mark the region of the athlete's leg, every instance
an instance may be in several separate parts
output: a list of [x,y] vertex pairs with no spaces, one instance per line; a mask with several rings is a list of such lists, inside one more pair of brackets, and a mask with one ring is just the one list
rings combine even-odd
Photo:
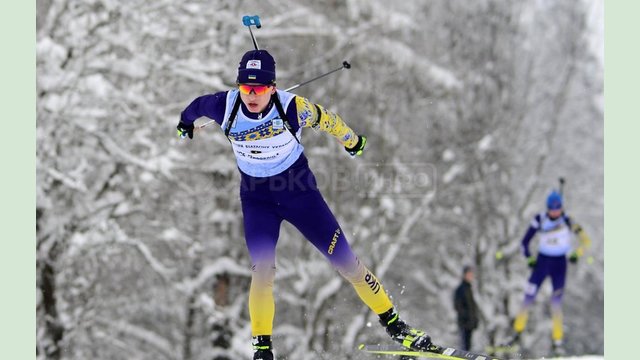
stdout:
[[400,319],[384,289],[376,277],[358,259],[353,253],[345,237],[344,233],[315,185],[315,178],[309,169],[302,169],[299,173],[292,172],[292,176],[298,180],[294,184],[306,184],[307,186],[294,186],[291,182],[286,197],[279,197],[280,209],[281,216],[298,228],[305,237],[324,255],[346,280],[350,282],[363,302],[379,316],[381,323],[392,338],[406,347],[421,351],[429,350],[431,345],[431,338],[423,331],[412,328]]
[[525,294],[523,302],[514,322],[514,331],[518,334],[522,333],[522,332],[526,326],[528,319],[529,310],[534,301],[540,287],[540,286],[548,274],[548,265],[545,256],[538,256],[537,263],[529,279],[525,289]]
[[345,279],[351,283],[361,300],[377,314],[381,314],[391,309],[393,306],[379,280],[362,263],[352,251],[341,228],[321,195],[318,191],[308,191],[289,202],[283,212],[283,217],[293,225],[329,260],[332,265]]
[[412,328],[400,319],[382,285],[376,277],[359,260],[353,253],[340,227],[319,192],[314,192],[300,196],[292,207],[292,211],[284,217],[300,230],[329,260],[342,276],[350,282],[358,295],[365,304],[380,317],[380,322],[385,328],[387,333],[396,341],[408,348],[420,351],[430,350],[431,339],[424,331]]
[[551,268],[550,274],[553,288],[553,293],[551,299],[552,329],[552,339],[557,342],[563,341],[563,321],[562,302],[564,287],[565,285],[567,262],[564,257],[560,257],[555,259]]
[[275,212],[272,205],[267,202],[257,199],[242,197],[242,207],[246,242],[252,264],[252,277],[249,298],[249,306],[252,329],[252,336],[272,335],[273,322],[275,311],[275,304],[273,294],[273,286],[275,275],[275,251],[282,219]]

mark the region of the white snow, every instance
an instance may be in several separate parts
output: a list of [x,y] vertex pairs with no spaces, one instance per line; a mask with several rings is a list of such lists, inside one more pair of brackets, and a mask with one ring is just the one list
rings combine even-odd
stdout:
[[446,149],[442,154],[442,159],[447,162],[453,161],[455,158],[455,152],[451,149]]
[[482,152],[484,152],[490,149],[493,141],[493,137],[489,134],[486,134],[478,143],[478,149]]
[[111,83],[100,74],[95,74],[85,77],[85,84],[96,96],[100,97],[104,97],[114,93],[115,89]]
[[447,184],[451,182],[455,179],[455,177],[463,173],[465,169],[465,165],[457,163],[459,164],[455,164],[443,175],[442,180],[445,184]]

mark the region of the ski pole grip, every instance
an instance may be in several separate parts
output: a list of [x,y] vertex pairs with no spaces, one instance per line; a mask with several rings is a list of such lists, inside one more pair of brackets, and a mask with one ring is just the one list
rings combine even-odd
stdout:
[[251,16],[247,15],[244,15],[242,19],[244,25],[248,27],[252,25],[256,26],[256,28],[261,28],[261,23],[258,15]]

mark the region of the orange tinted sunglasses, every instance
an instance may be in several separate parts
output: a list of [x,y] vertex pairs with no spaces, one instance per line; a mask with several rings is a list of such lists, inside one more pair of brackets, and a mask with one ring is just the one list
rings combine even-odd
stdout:
[[243,94],[248,95],[253,91],[254,94],[260,96],[258,95],[263,95],[270,91],[271,85],[254,85],[240,84],[238,85],[239,91]]

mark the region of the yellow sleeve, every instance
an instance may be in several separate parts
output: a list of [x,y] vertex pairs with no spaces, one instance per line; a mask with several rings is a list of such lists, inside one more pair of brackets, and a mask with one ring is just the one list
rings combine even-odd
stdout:
[[358,141],[358,137],[352,129],[346,125],[340,116],[326,109],[320,105],[311,103],[308,99],[296,95],[297,118],[300,127],[311,127],[328,133],[336,138],[340,144],[348,148],[354,147]]
[[580,243],[579,247],[576,250],[577,255],[581,257],[587,249],[591,246],[591,240],[589,237],[579,224],[575,223],[573,224],[572,225],[572,231],[578,236]]

